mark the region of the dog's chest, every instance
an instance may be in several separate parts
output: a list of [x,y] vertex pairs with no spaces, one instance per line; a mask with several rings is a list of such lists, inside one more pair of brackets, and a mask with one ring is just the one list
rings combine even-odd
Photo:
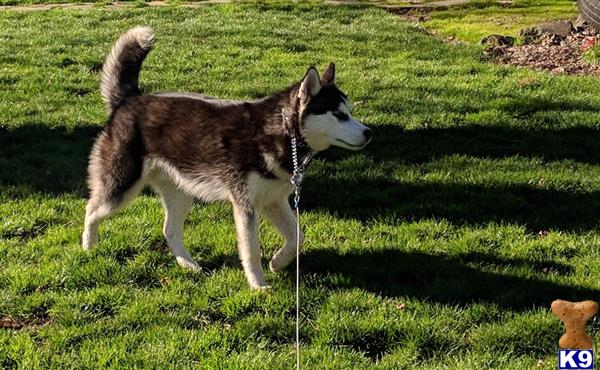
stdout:
[[251,172],[248,177],[247,184],[248,192],[254,207],[261,208],[282,200],[290,195],[293,190],[292,184],[288,181],[277,178],[275,179],[266,178],[255,172]]

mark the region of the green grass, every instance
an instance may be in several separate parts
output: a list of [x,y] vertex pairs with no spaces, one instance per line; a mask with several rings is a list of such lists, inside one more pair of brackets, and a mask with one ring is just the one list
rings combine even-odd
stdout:
[[514,0],[510,6],[501,6],[489,1],[474,2],[468,6],[447,10],[438,10],[429,14],[429,20],[424,23],[425,27],[436,31],[446,36],[453,36],[461,40],[477,43],[484,37],[491,34],[498,34],[512,36],[518,36],[519,30],[526,27],[531,27],[544,22],[560,19],[576,19],[578,12],[576,1],[572,0]]
[[[195,9],[177,8],[0,13],[0,319],[9,318],[23,325],[21,329],[0,329],[0,368],[292,368],[294,360],[294,270],[266,276],[273,290],[262,294],[248,289],[236,255],[234,229],[229,205],[195,205],[186,224],[185,243],[207,272],[194,274],[178,268],[161,235],[162,212],[160,202],[148,192],[101,226],[99,246],[88,254],[79,248],[85,201],[85,168],[91,143],[106,119],[98,91],[98,68],[116,37],[132,25],[147,24],[155,28],[159,41],[143,67],[141,82],[146,91],[190,90],[228,98],[254,98],[282,88],[301,77],[310,63],[323,68],[330,61],[337,62],[339,83],[356,104],[355,116],[374,128],[374,141],[362,152],[335,150],[318,155],[305,180],[302,201],[306,245],[302,260],[302,360],[306,368],[493,368],[530,369],[543,359],[547,368],[556,368],[556,346],[563,327],[548,311],[552,299],[599,299],[600,290],[600,82],[596,78],[559,76],[482,63],[477,47],[447,45],[384,11],[372,8],[222,5]],[[282,243],[272,227],[264,222],[261,239],[266,258]],[[595,319],[589,331],[598,339],[599,320]]]
[[587,63],[593,65],[600,65],[600,46],[598,45],[593,45],[585,50],[582,55],[582,60]]

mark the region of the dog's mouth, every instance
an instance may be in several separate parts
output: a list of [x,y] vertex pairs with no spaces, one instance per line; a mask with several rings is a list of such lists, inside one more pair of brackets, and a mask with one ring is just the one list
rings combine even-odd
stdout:
[[359,145],[351,144],[341,139],[336,139],[337,142],[342,144],[352,150],[359,150],[364,148],[370,141],[370,139],[365,141],[364,143]]

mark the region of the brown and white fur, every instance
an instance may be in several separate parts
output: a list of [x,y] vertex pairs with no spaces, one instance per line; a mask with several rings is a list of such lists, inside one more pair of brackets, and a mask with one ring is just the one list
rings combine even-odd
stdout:
[[273,272],[286,267],[295,257],[296,236],[295,221],[288,199],[293,189],[290,180],[292,169],[291,136],[298,137],[300,159],[334,145],[353,150],[361,149],[370,141],[371,131],[351,117],[348,99],[335,85],[335,66],[331,64],[320,80],[317,70],[311,67],[301,81],[280,92],[259,100],[247,102],[215,99],[192,93],[169,93],[142,95],[137,84],[142,63],[152,47],[155,36],[150,28],[136,27],[123,34],[113,47],[104,64],[101,83],[101,92],[110,116],[108,123],[97,139],[91,153],[88,170],[90,197],[86,209],[82,246],[86,251],[98,242],[98,227],[102,220],[124,207],[146,186],[151,186],[161,197],[166,214],[163,230],[167,242],[179,265],[196,271],[199,267],[186,250],[182,241],[183,224],[195,198],[206,202],[227,200],[232,204],[240,257],[248,282],[252,288],[267,288],[262,267],[257,225],[259,213],[267,216],[285,239],[285,245],[275,253],[268,265]]

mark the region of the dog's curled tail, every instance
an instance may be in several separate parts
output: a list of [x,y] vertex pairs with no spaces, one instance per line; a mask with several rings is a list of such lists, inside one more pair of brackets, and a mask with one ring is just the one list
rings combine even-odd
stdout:
[[135,27],[123,34],[114,45],[103,66],[101,81],[101,93],[103,100],[106,104],[109,115],[128,97],[141,94],[138,83],[139,75],[142,63],[153,46],[154,38],[154,33],[152,29],[148,27]]

